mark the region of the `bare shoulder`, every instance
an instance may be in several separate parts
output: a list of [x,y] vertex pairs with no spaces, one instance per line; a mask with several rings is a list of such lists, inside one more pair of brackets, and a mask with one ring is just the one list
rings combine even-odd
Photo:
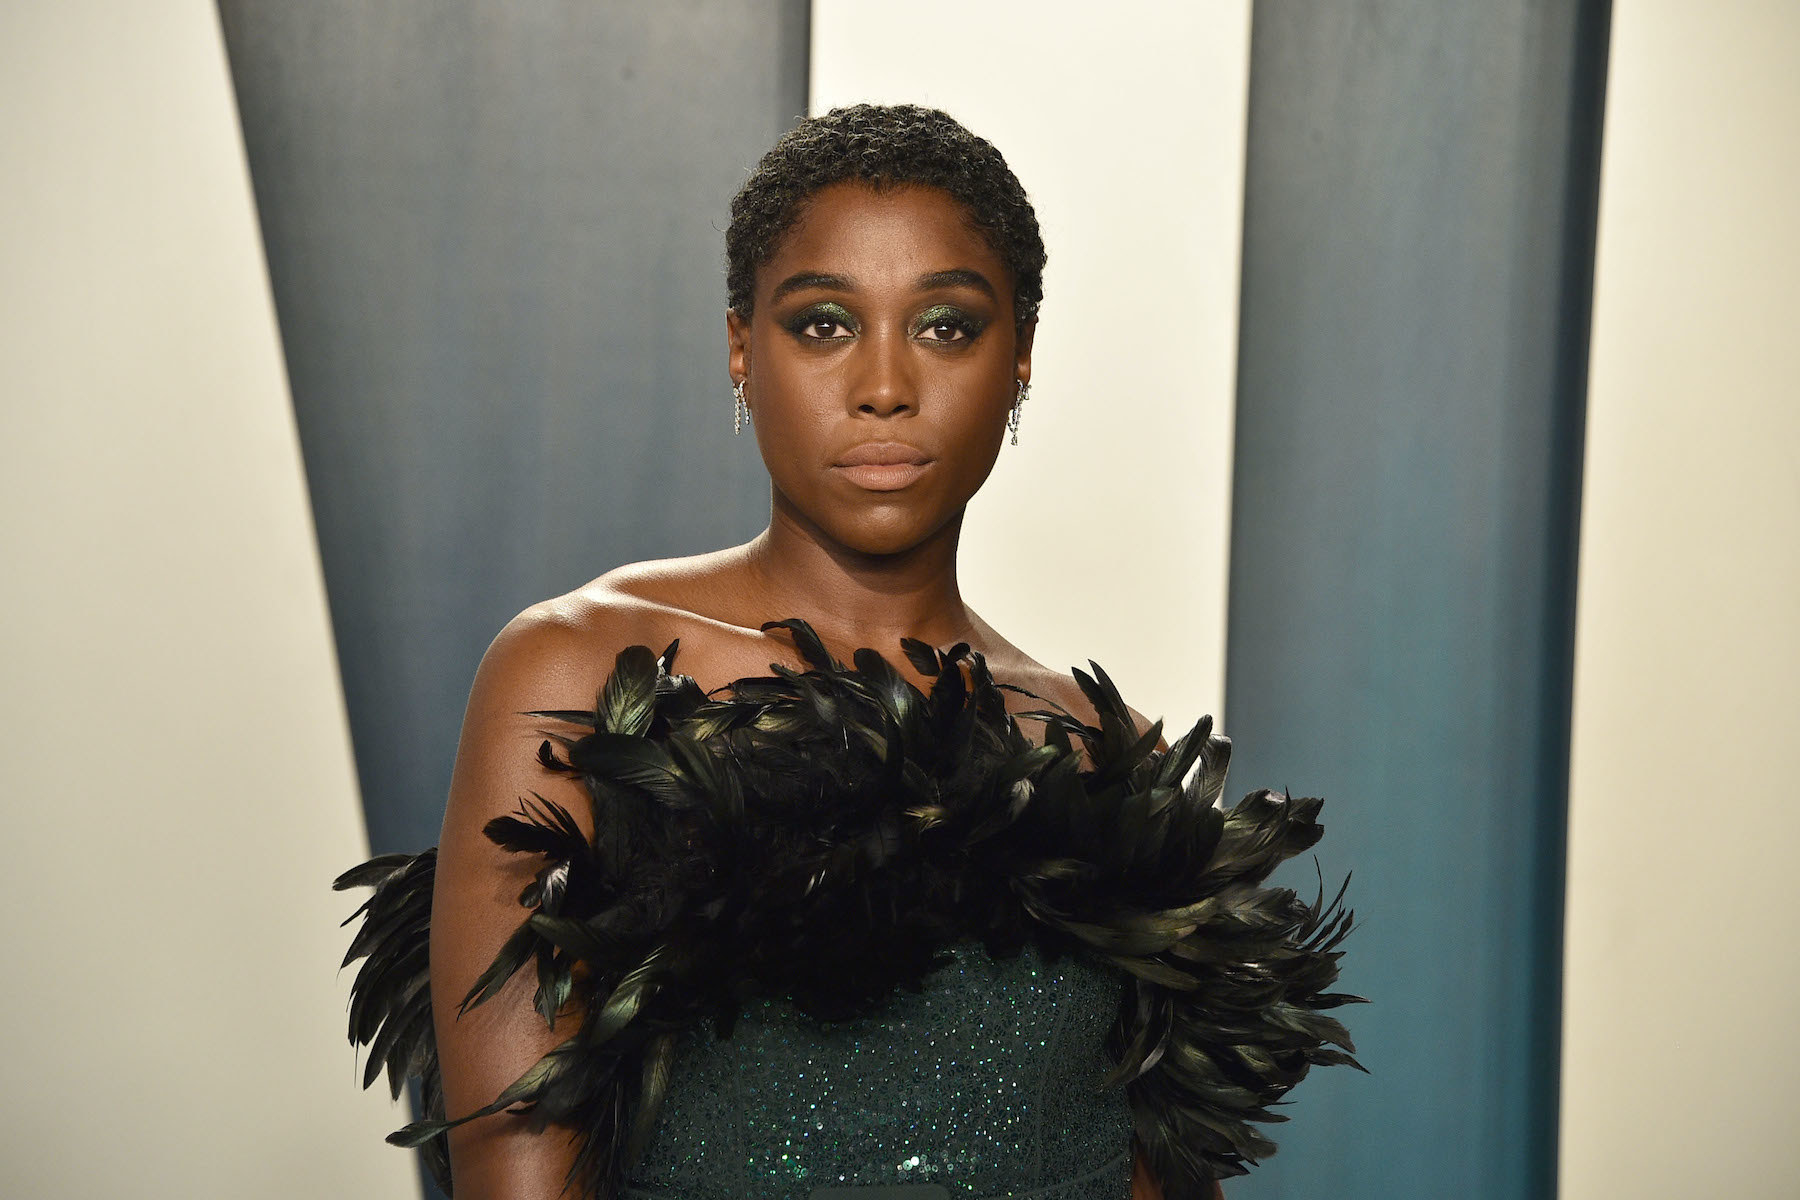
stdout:
[[514,618],[496,639],[489,653],[497,658],[496,672],[525,675],[558,692],[585,687],[590,701],[593,686],[609,672],[620,649],[642,644],[659,653],[678,642],[677,671],[694,677],[707,691],[746,675],[766,673],[773,659],[798,664],[790,648],[746,622],[741,565],[740,548],[623,565],[564,595],[532,606]]
[[661,605],[690,593],[719,587],[742,567],[746,548],[739,546],[692,555],[641,561],[622,565],[607,572],[578,591],[576,595],[597,595]]
[[[1070,670],[1059,671],[1045,666],[996,634],[992,634],[984,651],[996,680],[1023,690],[1031,695],[1016,695],[1008,702],[1013,711],[1023,711],[1039,706],[1032,696],[1050,702],[1089,724],[1098,722],[1098,712]],[[1138,709],[1126,704],[1138,731],[1147,730],[1152,723]],[[992,630],[983,623],[983,627],[990,635]]]
[[718,574],[725,551],[711,554],[625,564],[565,594],[531,605],[509,621],[492,642],[482,668],[504,676],[522,674],[551,686],[567,677],[591,682],[596,669],[608,670],[620,649],[641,643],[659,652],[678,637],[682,642],[707,640],[704,620],[677,599]]
[[661,649],[654,622],[639,607],[584,590],[535,604],[516,615],[498,632],[483,656],[470,697],[472,710],[488,699],[501,699],[512,708],[568,708],[591,702],[596,687],[623,648],[640,642]]

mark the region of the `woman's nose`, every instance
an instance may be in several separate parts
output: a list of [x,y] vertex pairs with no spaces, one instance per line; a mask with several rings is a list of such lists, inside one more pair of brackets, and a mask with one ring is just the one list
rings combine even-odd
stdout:
[[914,412],[917,406],[915,382],[912,378],[905,336],[887,331],[865,337],[857,348],[856,374],[850,392],[851,405],[856,412],[882,417]]

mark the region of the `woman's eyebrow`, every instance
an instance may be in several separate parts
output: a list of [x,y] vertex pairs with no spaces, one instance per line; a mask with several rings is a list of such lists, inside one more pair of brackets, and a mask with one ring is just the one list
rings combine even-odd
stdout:
[[984,275],[972,269],[957,268],[922,275],[915,283],[915,289],[922,291],[946,287],[964,286],[983,292],[991,299],[998,300],[998,295],[994,287]]
[[[998,299],[997,291],[987,278],[979,272],[969,268],[953,268],[921,275],[914,283],[915,290],[924,291],[949,287],[968,287],[983,293],[991,299]],[[843,292],[855,292],[855,283],[846,276],[814,272],[800,272],[786,278],[772,289],[769,303],[775,303],[795,292],[812,289],[819,289]]]
[[851,281],[843,276],[810,272],[799,272],[785,279],[772,290],[769,302],[774,303],[794,292],[814,288],[848,292],[855,290]]

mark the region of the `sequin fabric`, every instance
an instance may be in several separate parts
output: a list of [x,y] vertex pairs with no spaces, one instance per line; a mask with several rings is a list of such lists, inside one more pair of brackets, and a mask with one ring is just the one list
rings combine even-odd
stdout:
[[1125,1200],[1130,1196],[1130,1116],[1121,1089],[1099,1092],[1095,1085],[1109,1065],[1102,1045],[1117,1008],[1122,979],[1111,967],[1077,956],[1049,962],[1033,947],[1011,959],[993,960],[979,944],[953,946],[950,963],[929,977],[921,993],[897,993],[880,1011],[851,1021],[823,1025],[774,1000],[748,1005],[730,1038],[716,1040],[710,1029],[684,1035],[660,1124],[626,1194],[656,1200],[804,1200],[814,1188],[937,1183],[958,1199]]

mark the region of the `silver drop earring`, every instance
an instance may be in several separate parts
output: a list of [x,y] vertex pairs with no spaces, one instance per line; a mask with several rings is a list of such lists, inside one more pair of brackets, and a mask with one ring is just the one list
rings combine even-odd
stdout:
[[744,425],[750,423],[751,417],[745,397],[745,380],[738,380],[733,388],[734,404],[734,435],[740,434]]
[[1007,419],[1007,426],[1011,434],[1010,441],[1012,445],[1018,445],[1018,429],[1020,421],[1022,405],[1029,395],[1029,384],[1020,379],[1017,383],[1017,393]]

